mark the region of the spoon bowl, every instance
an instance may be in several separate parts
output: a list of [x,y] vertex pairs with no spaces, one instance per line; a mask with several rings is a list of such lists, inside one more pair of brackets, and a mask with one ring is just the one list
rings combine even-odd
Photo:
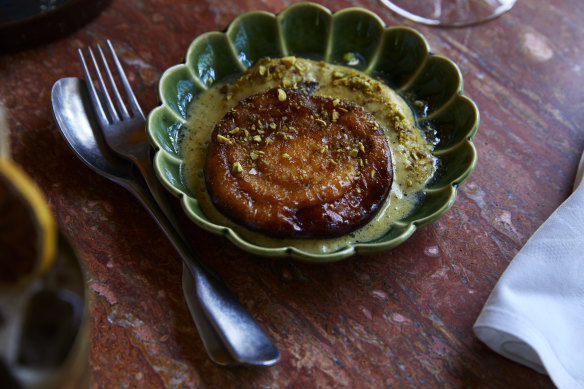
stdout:
[[86,165],[97,173],[110,179],[131,178],[133,168],[131,163],[118,156],[110,150],[100,132],[92,130],[97,127],[95,115],[90,107],[88,94],[82,80],[75,78],[65,78],[58,81],[53,87],[52,96],[53,107],[59,107],[54,112],[55,118],[64,137],[73,151]]

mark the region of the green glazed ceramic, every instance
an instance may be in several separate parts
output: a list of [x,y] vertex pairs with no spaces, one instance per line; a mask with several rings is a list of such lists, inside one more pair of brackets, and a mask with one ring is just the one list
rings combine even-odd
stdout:
[[[157,150],[154,161],[156,171],[163,184],[180,199],[185,212],[197,225],[211,232],[224,235],[241,249],[263,256],[290,256],[309,262],[331,262],[359,253],[369,253],[394,247],[408,239],[418,227],[436,220],[451,207],[455,199],[458,185],[468,177],[474,168],[477,157],[472,139],[478,127],[479,113],[474,103],[462,94],[462,77],[456,65],[448,59],[431,53],[424,37],[415,30],[405,27],[387,27],[377,15],[360,8],[351,8],[332,13],[324,7],[311,3],[296,3],[277,15],[260,11],[245,13],[234,20],[225,32],[210,32],[197,37],[191,44],[187,52],[185,62],[170,68],[162,75],[159,85],[160,105],[149,114],[147,130],[152,143]],[[438,171],[425,190],[419,205],[412,213],[388,226],[387,232],[371,241],[363,242],[352,241],[341,249],[310,251],[293,246],[268,247],[246,240],[232,229],[212,222],[205,215],[181,175],[183,161],[180,152],[180,138],[187,127],[186,120],[189,105],[198,94],[215,83],[243,72],[262,57],[282,57],[291,55],[351,66],[381,80],[396,90],[409,102],[416,114],[418,125],[423,128],[429,126],[434,129],[439,140],[434,153],[439,159]],[[343,61],[344,53],[354,53],[354,59],[348,64]]]

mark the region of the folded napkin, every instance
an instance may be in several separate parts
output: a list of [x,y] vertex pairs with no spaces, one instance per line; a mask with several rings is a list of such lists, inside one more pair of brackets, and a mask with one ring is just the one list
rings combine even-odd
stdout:
[[574,186],[574,191],[535,233],[512,261],[493,289],[474,326],[476,336],[499,354],[549,376],[558,388],[584,388],[584,184],[580,185],[584,171],[584,154],[580,163]]

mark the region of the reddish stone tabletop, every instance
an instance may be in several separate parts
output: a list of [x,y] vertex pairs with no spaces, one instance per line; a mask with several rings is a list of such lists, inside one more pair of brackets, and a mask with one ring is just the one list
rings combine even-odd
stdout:
[[8,108],[14,157],[41,186],[62,230],[82,256],[86,266],[91,303],[90,371],[93,388],[131,387],[215,388],[238,387],[429,387],[552,388],[551,379],[493,353],[472,334],[472,326],[491,289],[517,251],[570,192],[580,152],[584,146],[584,9],[578,0],[520,0],[511,12],[489,23],[468,28],[440,29],[415,25],[396,16],[373,0],[320,2],[332,10],[361,5],[375,12],[389,25],[403,24],[415,27],[425,35],[435,53],[450,57],[461,67],[466,94],[476,101],[481,111],[481,124],[475,139],[479,160],[476,170],[461,187],[455,205],[439,220],[418,230],[407,242],[390,251],[327,265],[311,265],[285,259],[266,259],[247,254],[218,237],[200,230],[183,216],[183,224],[203,258],[218,272],[283,352],[281,362],[269,368],[221,368],[208,360],[181,293],[181,261],[148,213],[122,188],[93,173],[70,151],[56,128],[49,105],[52,83],[65,76],[81,76],[76,49],[111,39],[122,53],[123,62],[145,112],[157,106],[157,80],[165,69],[182,61],[189,43],[202,32],[224,29],[235,16],[248,10],[261,9],[277,13],[292,1],[268,1],[112,0],[96,18],[70,35],[40,46],[4,53],[0,57],[0,102]]

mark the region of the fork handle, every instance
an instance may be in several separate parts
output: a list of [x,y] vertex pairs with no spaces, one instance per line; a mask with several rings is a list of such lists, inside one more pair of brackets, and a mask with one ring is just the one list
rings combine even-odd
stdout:
[[280,353],[277,348],[218,276],[205,266],[187,242],[182,233],[175,214],[170,205],[163,188],[154,173],[150,159],[150,146],[139,160],[134,161],[144,178],[152,195],[149,199],[145,194],[138,197],[155,219],[182,258],[185,265],[193,277],[196,296],[202,310],[233,358],[237,361],[245,364],[269,366],[279,361]]

